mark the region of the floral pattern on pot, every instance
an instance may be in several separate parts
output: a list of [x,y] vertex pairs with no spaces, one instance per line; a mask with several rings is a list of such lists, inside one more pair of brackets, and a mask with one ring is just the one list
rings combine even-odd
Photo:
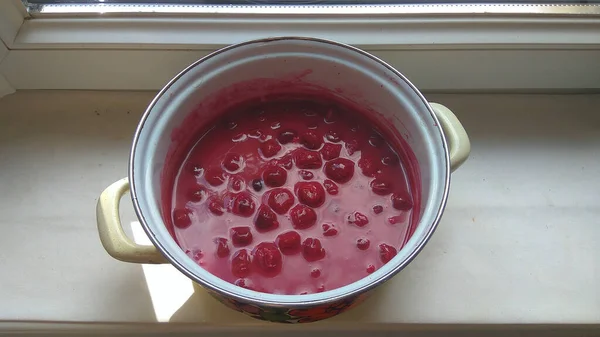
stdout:
[[230,308],[248,315],[254,318],[279,323],[305,323],[318,321],[335,316],[356,306],[363,302],[368,297],[368,293],[363,293],[353,297],[334,302],[312,307],[294,309],[268,306],[260,306],[239,301],[229,298],[224,297],[216,292],[208,291],[212,296],[220,302]]

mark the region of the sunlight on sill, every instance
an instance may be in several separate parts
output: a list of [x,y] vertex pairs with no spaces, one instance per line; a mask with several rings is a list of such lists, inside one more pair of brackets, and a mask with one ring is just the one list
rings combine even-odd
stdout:
[[[182,274],[170,264],[153,265],[149,264],[142,264],[142,268],[155,313],[157,322],[168,322],[176,311],[190,298],[194,291],[192,281]],[[137,244],[148,245],[152,244],[138,221],[133,221],[131,225],[134,240]]]

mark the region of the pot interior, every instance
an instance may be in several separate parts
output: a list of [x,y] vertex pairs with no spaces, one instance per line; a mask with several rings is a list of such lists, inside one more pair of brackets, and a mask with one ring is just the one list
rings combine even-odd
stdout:
[[[159,93],[142,118],[134,140],[130,165],[130,178],[133,202],[141,222],[154,244],[158,246],[174,265],[194,280],[218,292],[259,303],[292,304],[327,301],[357,293],[391,276],[407,264],[419,251],[433,231],[444,207],[449,181],[449,166],[444,136],[426,101],[409,82],[390,67],[371,56],[354,48],[327,41],[296,38],[282,38],[250,42],[221,50],[197,62],[182,72]],[[364,112],[376,121],[393,143],[401,142],[409,146],[414,156],[412,171],[420,193],[419,224],[410,239],[393,260],[365,278],[346,286],[321,293],[306,295],[276,295],[250,291],[221,280],[201,268],[180,249],[167,230],[162,212],[163,193],[171,193],[164,190],[162,178],[176,175],[168,167],[179,167],[170,161],[181,157],[181,151],[187,152],[208,124],[227,108],[249,99],[260,98],[270,94],[299,92],[321,94],[326,93],[355,106],[360,106]]]

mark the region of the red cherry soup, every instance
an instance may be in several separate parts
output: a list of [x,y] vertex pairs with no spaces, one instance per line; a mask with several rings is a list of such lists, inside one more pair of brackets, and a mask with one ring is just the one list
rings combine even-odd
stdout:
[[413,211],[417,203],[413,180],[405,166],[405,162],[370,121],[346,106],[329,101],[288,98],[248,104],[231,109],[206,132],[189,151],[175,177],[170,210],[172,225],[171,232],[182,249],[203,268],[225,281],[257,291],[279,294],[308,294],[337,288],[354,282],[372,273],[392,259],[407,241],[418,220]]

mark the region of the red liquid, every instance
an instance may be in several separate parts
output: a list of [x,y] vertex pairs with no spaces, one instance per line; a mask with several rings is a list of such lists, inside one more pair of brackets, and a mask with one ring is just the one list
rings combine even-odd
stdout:
[[375,271],[396,255],[409,238],[418,220],[412,210],[417,203],[411,182],[415,178],[407,175],[402,159],[376,131],[368,120],[345,107],[331,102],[288,98],[248,104],[231,110],[193,146],[175,178],[171,204],[173,233],[181,248],[202,267],[222,279],[253,290],[278,294],[305,294],[334,289],[354,282]]

